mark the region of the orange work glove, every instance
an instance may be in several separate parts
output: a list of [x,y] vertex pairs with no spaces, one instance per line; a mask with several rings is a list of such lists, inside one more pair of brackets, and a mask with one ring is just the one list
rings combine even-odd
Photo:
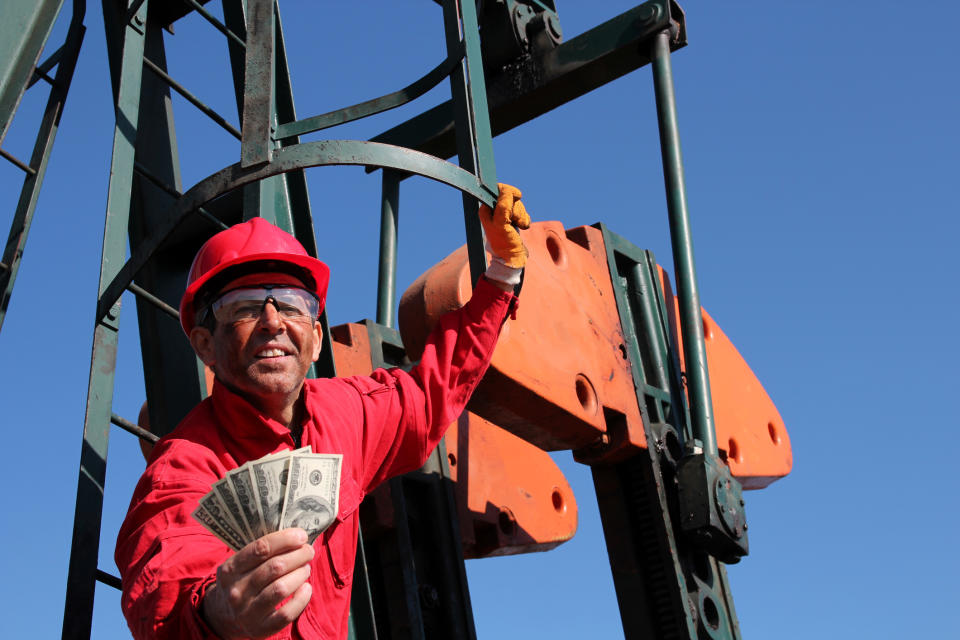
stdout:
[[527,251],[517,229],[528,229],[530,224],[530,217],[520,199],[522,194],[519,190],[509,184],[498,183],[499,196],[494,209],[484,204],[479,208],[479,217],[485,233],[489,247],[494,256],[507,267],[519,269],[526,265]]

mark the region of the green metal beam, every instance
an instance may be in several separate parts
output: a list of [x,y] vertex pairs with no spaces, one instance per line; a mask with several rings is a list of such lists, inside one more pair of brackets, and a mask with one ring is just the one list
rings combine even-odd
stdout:
[[241,165],[247,167],[270,161],[273,148],[271,133],[273,118],[275,28],[274,13],[274,0],[247,0],[247,12],[246,55],[242,125],[243,137],[241,151]]
[[[91,630],[97,566],[105,478],[119,328],[120,303],[119,295],[103,313],[96,317],[74,522],[62,635],[64,639],[88,639]],[[145,38],[143,30],[128,23],[125,27],[122,48],[122,73],[119,79],[116,118],[99,286],[101,295],[121,268],[126,251],[128,220],[130,208]],[[146,3],[140,7],[135,19],[143,26],[146,16]]]
[[394,328],[394,309],[396,289],[397,247],[399,203],[399,186],[401,173],[393,170],[384,169],[382,177],[382,195],[381,212],[377,301],[377,323],[389,327]]
[[[671,17],[679,23],[679,37],[670,45],[675,49],[686,45],[682,11],[668,0],[650,0],[546,52],[536,52],[519,63],[489,74],[486,80],[486,92],[492,135],[499,135],[649,63],[649,42],[657,33],[670,26]],[[453,101],[447,101],[377,136],[371,140],[412,148],[447,159],[457,153],[455,134]]]
[[[166,50],[161,26],[149,20],[145,26],[145,60],[149,58],[164,74],[144,73],[142,78],[129,229],[129,245],[134,248],[153,237],[171,203],[182,186],[173,104],[166,76]],[[204,372],[182,331],[179,321],[148,297],[138,292],[136,301],[140,348],[151,431],[159,435],[168,434],[207,394]],[[192,257],[193,241],[169,242],[138,274],[136,280],[140,287],[168,307],[177,307]],[[219,230],[222,225],[205,222],[195,225],[207,233]],[[127,288],[135,293],[137,284]]]
[[686,513],[678,504],[679,468],[683,461],[683,443],[692,437],[673,336],[653,254],[639,249],[601,224],[609,269],[621,326],[626,342],[648,447],[615,465],[602,462],[602,449],[574,452],[578,461],[590,463],[626,639],[666,638],[734,640],[741,638],[724,566],[687,535],[683,525]]
[[[455,67],[450,77],[453,110],[456,133],[456,146],[459,163],[464,170],[476,176],[478,183],[492,193],[496,193],[496,175],[488,108],[475,4],[471,2],[462,3],[455,0],[446,0],[443,4],[444,24],[448,57],[458,51],[463,40],[464,61],[461,66]],[[485,271],[486,263],[482,231],[477,215],[477,201],[464,193],[462,200],[471,278],[474,284]]]
[[63,4],[63,0],[5,0],[0,5],[0,143],[2,143],[17,107],[33,75],[37,62]]

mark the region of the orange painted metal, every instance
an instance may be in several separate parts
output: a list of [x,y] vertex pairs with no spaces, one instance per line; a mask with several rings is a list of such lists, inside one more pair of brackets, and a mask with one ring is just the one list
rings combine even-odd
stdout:
[[445,437],[450,473],[455,483],[461,535],[465,558],[478,558],[549,550],[573,537],[579,524],[577,506],[571,487],[549,454],[472,413],[466,411]]
[[[489,370],[468,405],[469,410],[545,450],[576,449],[587,453],[591,460],[617,461],[647,445],[607,265],[601,231],[588,227],[577,229],[571,241],[560,222],[540,222],[522,233],[529,255],[518,316],[505,324]],[[442,313],[466,303],[471,291],[465,248],[461,248],[418,279],[400,299],[399,326],[409,354],[415,358],[422,350],[423,339]]]
[[[718,448],[744,489],[759,489],[788,474],[792,467],[792,450],[789,437],[783,421],[773,402],[748,364],[720,327],[705,309],[701,308]],[[683,365],[682,341],[678,331],[679,304],[673,293],[668,275],[660,268],[660,277],[668,310],[672,310],[670,323]]]
[[[588,226],[565,230],[559,222],[538,222],[522,234],[530,253],[518,317],[506,323],[489,371],[468,408],[543,449],[577,449],[577,459],[589,463],[616,461],[646,445],[600,230]],[[790,472],[793,460],[788,435],[777,409],[746,362],[712,318],[704,310],[704,323],[718,444],[733,473],[747,489],[761,488]],[[402,297],[399,316],[401,332],[409,353],[420,353],[425,335],[442,313],[464,304],[471,294],[465,248],[460,249],[423,275]],[[682,361],[682,348],[677,332],[678,305],[665,272],[659,271],[673,334]]]
[[[577,506],[571,488],[560,470],[547,453],[476,415],[465,412],[447,432],[445,443],[456,498],[464,556],[470,558],[523,553],[548,550],[571,538],[577,528]],[[362,375],[371,372],[370,340],[366,327],[358,324],[347,324],[330,328],[338,375]],[[384,484],[371,493],[363,505],[365,521],[371,532],[393,526],[394,512],[388,485]]]

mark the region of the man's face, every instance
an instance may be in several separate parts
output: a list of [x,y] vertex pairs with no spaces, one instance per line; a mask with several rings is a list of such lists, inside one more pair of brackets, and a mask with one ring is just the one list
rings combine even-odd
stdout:
[[[212,368],[220,382],[258,406],[273,405],[279,402],[292,402],[297,398],[310,365],[319,357],[322,336],[319,321],[305,322],[284,317],[274,304],[267,303],[257,319],[234,323],[218,321],[213,332],[198,326],[191,335],[191,342],[205,364]],[[269,284],[303,287],[303,283],[290,275],[270,273],[247,276],[230,282],[221,291],[228,291],[239,287]]]

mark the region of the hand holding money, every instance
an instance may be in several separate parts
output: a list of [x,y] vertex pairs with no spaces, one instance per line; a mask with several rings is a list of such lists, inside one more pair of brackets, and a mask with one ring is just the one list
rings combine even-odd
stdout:
[[206,592],[202,605],[203,617],[221,638],[260,638],[274,634],[295,620],[310,601],[313,589],[308,581],[314,550],[311,544],[333,521],[337,514],[342,456],[338,454],[312,454],[309,446],[298,450],[270,454],[231,471],[201,499],[193,516],[218,538],[237,552],[218,568],[216,581]]
[[[315,553],[304,530],[292,528],[268,534],[252,542],[228,559],[218,568],[216,583],[207,589],[202,605],[203,617],[221,639],[226,640],[236,638],[262,638],[275,634],[295,620],[307,605],[312,594],[312,588],[308,580],[310,573],[310,563]],[[279,606],[289,596],[289,601]]]

